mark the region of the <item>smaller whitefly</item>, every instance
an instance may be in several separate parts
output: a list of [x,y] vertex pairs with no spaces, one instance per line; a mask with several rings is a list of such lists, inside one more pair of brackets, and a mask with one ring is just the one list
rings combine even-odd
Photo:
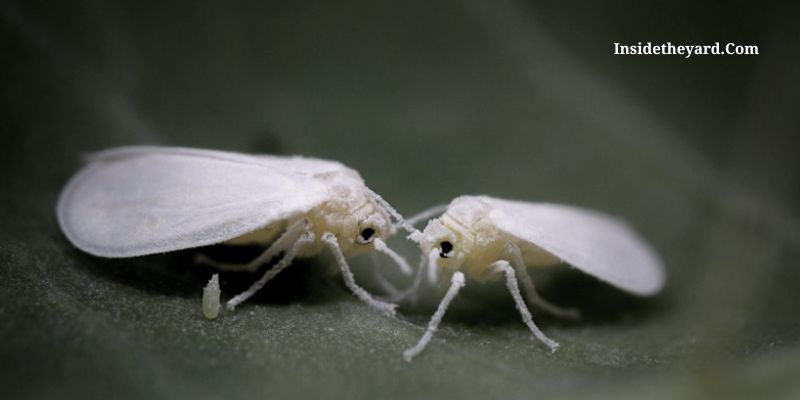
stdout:
[[219,151],[171,147],[133,146],[106,150],[91,156],[87,165],[74,176],[61,193],[57,208],[58,220],[65,235],[77,247],[96,256],[116,258],[147,255],[222,243],[234,245],[258,245],[266,247],[262,254],[246,264],[227,264],[199,255],[196,261],[222,270],[255,272],[273,259],[274,265],[247,290],[231,298],[226,305],[231,310],[252,296],[296,258],[316,256],[324,251],[331,252],[342,274],[346,286],[363,302],[387,314],[394,314],[395,305],[375,299],[355,282],[345,258],[374,250],[388,255],[404,271],[410,270],[404,260],[383,243],[400,226],[412,230],[392,207],[367,187],[358,172],[338,162],[297,156],[252,155]]
[[221,291],[220,291],[218,274],[214,273],[208,283],[203,289],[202,308],[202,312],[204,317],[210,320],[216,319],[218,317],[221,305],[220,300]]
[[419,342],[403,354],[408,361],[425,349],[450,303],[466,283],[465,278],[480,282],[492,279],[504,280],[523,321],[538,340],[553,352],[559,347],[558,343],[544,334],[535,324],[525,300],[537,309],[559,317],[574,319],[579,317],[578,310],[559,307],[548,302],[538,295],[527,269],[545,267],[565,263],[618,288],[638,296],[650,296],[660,291],[664,284],[665,274],[661,261],[650,245],[621,220],[598,212],[564,205],[505,200],[486,196],[464,196],[454,199],[444,210],[444,214],[430,221],[421,233],[412,234],[410,238],[418,243],[423,253],[423,258],[415,284],[420,284],[425,268],[430,281],[434,282],[442,278],[450,278],[450,287]]

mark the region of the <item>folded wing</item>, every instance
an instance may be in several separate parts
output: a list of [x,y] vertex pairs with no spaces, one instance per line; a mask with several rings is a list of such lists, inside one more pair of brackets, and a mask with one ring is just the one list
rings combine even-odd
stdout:
[[86,166],[73,177],[60,196],[57,212],[60,225],[71,242],[82,250],[103,257],[127,257],[164,252],[218,243],[305,212],[327,200],[329,193],[324,183],[305,172],[317,168],[350,170],[338,163],[315,160],[310,164],[298,157],[253,156],[218,151],[161,147],[125,147],[97,153]]
[[524,241],[534,244],[564,261],[585,272],[622,289],[638,295],[651,295],[659,291],[663,286],[665,278],[663,265],[652,248],[623,222],[607,215],[579,208],[561,205],[512,201],[483,197],[482,200],[490,207],[490,218],[499,229]]

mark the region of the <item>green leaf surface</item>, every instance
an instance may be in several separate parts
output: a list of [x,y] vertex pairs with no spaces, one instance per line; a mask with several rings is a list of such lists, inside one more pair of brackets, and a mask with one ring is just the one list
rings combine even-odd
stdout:
[[[2,398],[228,398],[653,398],[799,398],[800,298],[797,131],[800,85],[797,7],[781,4],[730,4],[725,9],[685,1],[646,7],[632,0],[590,7],[579,2],[411,2],[396,4],[329,2],[227,4],[166,2],[155,4],[87,1],[59,4],[13,1],[0,6],[2,155],[0,203],[0,369]],[[545,333],[562,344],[555,354],[531,338],[502,284],[468,282],[428,348],[410,364],[401,353],[418,340],[443,291],[427,287],[418,303],[404,303],[396,319],[378,314],[347,293],[328,256],[295,262],[251,301],[211,322],[201,316],[202,289],[214,270],[193,265],[194,250],[112,261],[76,250],[61,233],[53,213],[57,195],[86,152],[127,144],[180,145],[259,153],[298,154],[338,160],[360,171],[367,184],[407,216],[465,193],[564,203],[600,210],[626,218],[660,252],[668,268],[668,287],[655,298],[635,298],[565,266],[532,272],[545,298],[581,309],[585,318],[572,323],[533,313]],[[710,44],[720,39],[759,45],[761,53],[753,56],[613,56],[613,43]],[[352,258],[357,281],[379,294],[371,268],[393,269],[388,259]],[[257,277],[225,272],[220,276],[223,298],[231,298]],[[243,260],[254,251],[214,247],[200,250]],[[415,248],[398,237],[389,242],[411,261],[418,258]],[[385,273],[399,287],[411,283],[403,276]]]

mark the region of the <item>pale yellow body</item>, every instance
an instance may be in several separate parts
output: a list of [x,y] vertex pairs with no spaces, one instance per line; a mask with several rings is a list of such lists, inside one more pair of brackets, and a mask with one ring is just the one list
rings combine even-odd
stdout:
[[331,233],[336,236],[342,252],[348,258],[374,249],[372,243],[357,243],[356,239],[362,230],[369,227],[375,230],[375,237],[385,239],[390,233],[389,215],[379,206],[362,194],[351,193],[340,193],[343,197],[337,197],[303,214],[297,215],[288,220],[275,223],[225,242],[230,245],[256,245],[267,246],[273,242],[291,226],[302,219],[309,223],[308,230],[314,234],[314,243],[303,247],[298,255],[300,257],[308,257],[318,255],[324,248],[324,244],[321,239],[324,233]]
[[[402,220],[396,212],[377,195],[367,189],[355,171],[337,170],[325,172],[313,176],[326,183],[323,192],[313,194],[323,200],[298,209],[291,213],[273,213],[273,222],[247,233],[225,241],[228,245],[259,245],[267,247],[265,251],[247,264],[226,264],[208,260],[204,262],[221,269],[253,271],[280,254],[280,259],[257,281],[248,289],[228,301],[226,306],[231,310],[253,295],[285,268],[297,257],[312,257],[329,250],[340,270],[346,286],[360,299],[369,305],[389,315],[394,315],[396,305],[374,299],[362,288],[356,284],[345,258],[373,250],[381,251],[395,259],[401,267],[411,271],[406,262],[387,247],[382,240],[393,233],[392,216]],[[285,205],[277,204],[278,209]],[[270,210],[265,210],[268,215]]]
[[494,273],[490,265],[499,260],[508,260],[508,247],[514,246],[518,247],[527,267],[542,267],[554,265],[560,262],[558,258],[535,245],[521,240],[498,229],[489,219],[488,210],[479,203],[471,203],[466,207],[452,207],[439,218],[431,221],[422,233],[421,242],[422,249],[426,254],[439,247],[441,242],[448,241],[453,245],[453,253],[446,258],[438,258],[437,263],[440,272],[445,278],[460,270],[469,277],[480,281],[502,276]]

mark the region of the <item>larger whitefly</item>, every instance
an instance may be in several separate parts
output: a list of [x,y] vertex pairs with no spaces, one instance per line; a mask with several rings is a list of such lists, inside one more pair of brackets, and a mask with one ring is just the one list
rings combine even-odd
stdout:
[[402,217],[367,186],[357,172],[337,162],[310,158],[255,155],[197,149],[147,146],[133,146],[107,150],[91,156],[88,164],[73,177],[62,192],[57,207],[58,220],[64,233],[75,246],[89,253],[104,257],[128,257],[159,253],[219,243],[270,245],[266,251],[252,262],[241,265],[226,264],[203,258],[203,262],[222,269],[251,271],[283,252],[283,259],[247,291],[231,299],[227,305],[231,309],[252,295],[266,282],[291,263],[292,257],[314,256],[327,248],[331,250],[341,269],[347,285],[362,301],[387,313],[394,313],[394,305],[375,300],[356,284],[344,258],[377,249],[400,261],[402,268],[409,269],[382,241],[395,231],[392,217],[402,226]]

